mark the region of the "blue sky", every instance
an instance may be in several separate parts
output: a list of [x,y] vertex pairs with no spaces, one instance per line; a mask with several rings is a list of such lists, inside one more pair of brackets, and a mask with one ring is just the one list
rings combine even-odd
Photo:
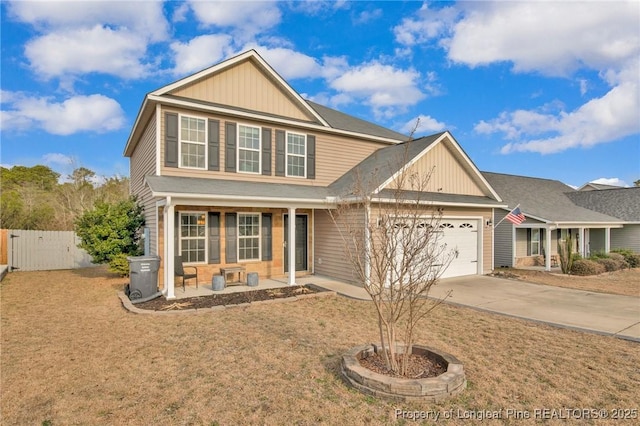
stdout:
[[347,2],[290,2],[138,1],[116,2],[84,1],[1,1],[1,162],[2,166],[45,164],[66,176],[74,167],[85,166],[101,176],[129,176],[128,159],[121,155],[144,94],[253,47],[301,94],[309,99],[402,132],[408,132],[420,118],[416,137],[449,129],[480,170],[556,179],[576,187],[590,181],[631,186],[640,176],[640,2]]

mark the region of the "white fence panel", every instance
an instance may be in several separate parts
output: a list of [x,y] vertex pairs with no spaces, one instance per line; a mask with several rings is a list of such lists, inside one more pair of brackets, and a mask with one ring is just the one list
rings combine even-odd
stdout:
[[91,258],[84,250],[77,247],[80,241],[73,231],[41,231],[9,230],[7,237],[7,258],[10,271],[30,271],[85,268],[92,265]]

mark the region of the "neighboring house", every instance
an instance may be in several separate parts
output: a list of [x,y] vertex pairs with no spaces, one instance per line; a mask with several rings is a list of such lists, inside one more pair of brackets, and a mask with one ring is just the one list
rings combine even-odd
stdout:
[[[496,225],[494,231],[495,239],[494,262],[496,267],[543,266],[548,270],[555,264],[558,242],[570,237],[574,245],[572,250],[585,256],[598,251],[609,252],[611,248],[612,232],[622,230],[625,221],[611,215],[578,205],[572,200],[572,196],[582,194],[589,195],[590,192],[579,193],[572,188],[556,180],[486,172],[481,173],[509,206],[507,210],[496,209],[493,220]],[[504,217],[518,205],[527,220],[519,225],[513,224]]]
[[[181,255],[186,264],[199,267],[200,281],[208,282],[223,268],[240,265],[264,278],[287,277],[291,285],[299,275],[319,274],[350,282],[356,281],[343,250],[343,242],[328,213],[338,198],[349,194],[356,177],[372,173],[387,178],[376,189],[381,202],[385,202],[385,189],[401,170],[420,171],[433,170],[431,181],[433,191],[420,198],[428,200],[428,209],[438,205],[443,213],[443,241],[459,250],[459,255],[446,272],[447,276],[489,273],[493,268],[493,236],[490,224],[495,208],[507,207],[450,133],[446,132],[408,142],[407,136],[303,99],[256,52],[252,50],[150,93],[145,97],[123,154],[130,158],[131,191],[144,206],[150,240],[150,252],[162,258],[159,280],[166,298],[174,298],[174,255]],[[401,151],[406,152],[406,162],[395,168],[388,161]],[[358,220],[376,220],[360,210]]]
[[621,219],[624,223],[623,228],[615,228],[611,229],[611,238],[610,245],[611,249],[630,249],[637,253],[640,253],[640,187],[631,187],[627,188],[615,187],[615,189],[605,189],[586,191],[573,192],[567,194],[576,205]]

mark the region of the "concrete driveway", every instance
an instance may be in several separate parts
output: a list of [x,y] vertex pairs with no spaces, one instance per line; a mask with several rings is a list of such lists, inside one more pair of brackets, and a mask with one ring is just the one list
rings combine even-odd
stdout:
[[532,320],[547,324],[613,336],[640,342],[640,297],[614,295],[542,285],[486,276],[469,276],[443,279],[431,289],[431,297],[442,298],[451,290],[451,295],[446,302],[525,319]]
[[[443,298],[450,291],[449,303],[561,327],[613,336],[629,340],[640,342],[640,297],[614,295],[542,285],[486,276],[467,276],[443,279],[431,289],[430,296],[434,298]],[[318,276],[307,277],[310,282],[337,292],[344,296],[361,300],[371,300],[363,288]]]

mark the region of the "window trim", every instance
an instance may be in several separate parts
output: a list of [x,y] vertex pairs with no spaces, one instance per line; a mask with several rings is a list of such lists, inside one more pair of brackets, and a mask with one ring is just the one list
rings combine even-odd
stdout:
[[[285,134],[285,176],[287,177],[307,179],[307,174],[308,169],[307,162],[308,150],[307,135],[303,133],[294,132],[286,131]],[[289,136],[290,135],[302,136],[304,140],[304,147],[305,153],[304,155],[289,153],[289,146],[288,142]],[[295,175],[289,174],[289,165],[288,161],[290,156],[295,157],[302,157],[304,160],[304,171],[303,175]]]
[[[236,123],[236,171],[239,173],[243,173],[257,175],[262,175],[262,148],[263,144],[262,135],[262,127],[248,124],[240,123]],[[240,148],[240,131],[241,127],[246,127],[256,129],[258,130],[258,134],[259,146],[257,149],[247,148]],[[250,171],[245,171],[240,169],[240,151],[242,150],[256,152],[258,153],[258,167],[256,172]]]
[[[204,116],[191,114],[186,114],[178,113],[178,167],[183,169],[200,170],[208,170],[208,118]],[[195,144],[204,146],[203,163],[203,167],[195,167],[183,165],[182,154],[182,117],[195,119],[204,121],[204,140],[202,143],[193,141],[186,141],[185,143]]]
[[[236,234],[237,244],[236,251],[237,249],[236,258],[238,263],[249,262],[258,262],[262,261],[262,212],[237,212]],[[240,255],[241,248],[240,247],[240,240],[243,239],[256,238],[256,236],[244,237],[240,236],[240,216],[258,216],[258,226],[257,224],[258,234],[257,236],[258,240],[258,257],[249,259],[242,259]]]
[[[531,234],[529,243],[531,256],[538,256],[542,254],[541,245],[541,239],[542,235],[541,230],[540,228],[531,228]],[[537,240],[533,237],[536,232],[537,234]],[[534,244],[538,245],[537,246],[537,250],[534,250]]]
[[[178,252],[181,257],[182,253],[182,245],[183,239],[196,240],[200,239],[204,240],[204,260],[201,262],[188,262],[183,260],[183,263],[188,264],[208,264],[208,211],[179,211],[179,217],[178,215],[179,224],[178,229],[179,233],[178,240]],[[182,218],[183,214],[186,215],[202,214],[204,217],[204,229],[205,233],[203,237],[182,237]]]

